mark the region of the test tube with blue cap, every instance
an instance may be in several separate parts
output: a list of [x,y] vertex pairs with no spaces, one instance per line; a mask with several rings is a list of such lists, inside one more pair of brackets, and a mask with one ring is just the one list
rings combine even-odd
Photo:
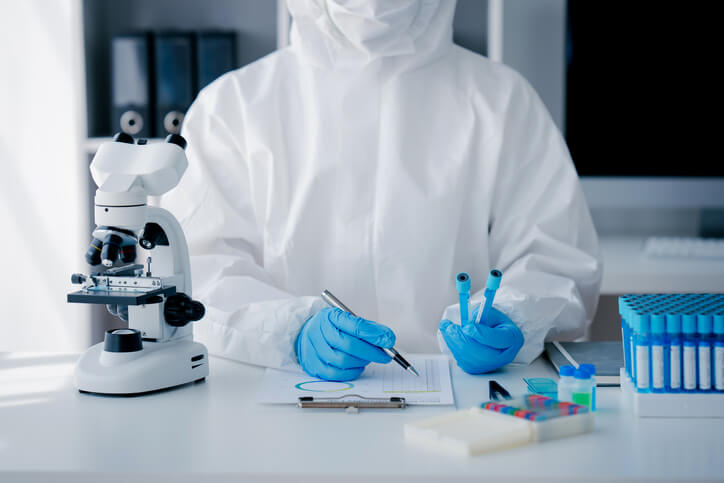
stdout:
[[713,316],[707,311],[697,314],[697,327],[698,339],[697,343],[698,381],[698,389],[702,392],[707,392],[711,390],[712,373],[711,368],[711,357],[713,338]]
[[481,307],[478,311],[477,317],[475,322],[478,323],[489,320],[489,316],[493,303],[496,292],[500,285],[502,277],[502,271],[495,269],[490,271],[486,284],[486,288],[484,292],[485,302],[481,302]]
[[622,337],[624,357],[624,366],[627,374],[630,376],[631,370],[631,355],[629,335],[630,333],[629,323],[630,317],[628,313],[628,303],[631,298],[628,294],[618,298],[619,312],[621,315],[621,321]]
[[668,392],[678,392],[681,388],[681,368],[682,364],[681,360],[682,354],[681,323],[681,315],[678,308],[674,307],[666,315],[666,334],[665,369],[666,374],[665,385]]
[[636,387],[639,392],[648,392],[650,385],[650,364],[649,360],[650,356],[649,346],[650,320],[648,314],[639,312],[634,316],[635,346],[635,355]]
[[665,389],[665,368],[664,357],[665,335],[666,323],[665,314],[661,313],[655,313],[650,316],[651,364],[651,388],[653,392],[663,392]]
[[456,280],[456,286],[459,296],[460,316],[462,326],[469,322],[469,308],[470,288],[471,284],[469,275],[465,272],[457,273]]
[[697,366],[696,362],[697,342],[697,318],[695,313],[685,313],[682,317],[683,351],[683,390],[690,392],[696,391],[697,385]]
[[716,310],[713,319],[714,345],[714,389],[720,392],[724,391],[724,306],[719,306]]

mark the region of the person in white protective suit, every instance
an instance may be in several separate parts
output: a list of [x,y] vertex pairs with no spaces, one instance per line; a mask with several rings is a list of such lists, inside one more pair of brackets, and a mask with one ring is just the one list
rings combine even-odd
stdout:
[[[189,243],[195,297],[207,306],[207,317],[196,325],[196,336],[216,355],[268,367],[301,367],[314,376],[341,381],[358,377],[370,361],[389,362],[379,346],[415,353],[449,349],[462,369],[474,373],[490,371],[512,361],[529,362],[542,352],[544,339],[572,339],[582,335],[596,309],[601,272],[596,234],[564,140],[532,87],[515,71],[453,44],[452,28],[455,0],[287,0],[292,17],[291,45],[220,78],[202,91],[186,116],[182,133],[188,141],[189,168],[181,183],[161,201],[180,219]],[[473,280],[472,308],[479,303],[489,269],[499,268],[504,274],[490,321],[461,328],[454,275],[465,270]],[[318,295],[327,288],[364,319],[329,308]]]

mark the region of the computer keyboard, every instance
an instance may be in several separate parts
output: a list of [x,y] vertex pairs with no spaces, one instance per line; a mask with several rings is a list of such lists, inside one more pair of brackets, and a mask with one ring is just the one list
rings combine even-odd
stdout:
[[666,258],[714,259],[719,259],[724,260],[724,238],[671,237],[657,236],[647,238],[644,247],[644,253],[647,257]]

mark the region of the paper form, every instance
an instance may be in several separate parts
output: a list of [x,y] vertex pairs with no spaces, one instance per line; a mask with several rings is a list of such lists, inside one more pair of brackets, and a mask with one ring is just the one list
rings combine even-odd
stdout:
[[446,355],[408,355],[403,355],[420,373],[419,377],[406,371],[393,361],[387,364],[371,363],[357,380],[345,382],[324,381],[310,377],[306,373],[285,371],[267,368],[257,399],[262,403],[287,403],[296,404],[299,397],[310,396],[317,398],[337,397],[354,394],[369,398],[377,398],[404,397],[407,404],[434,405],[454,405],[448,358]]

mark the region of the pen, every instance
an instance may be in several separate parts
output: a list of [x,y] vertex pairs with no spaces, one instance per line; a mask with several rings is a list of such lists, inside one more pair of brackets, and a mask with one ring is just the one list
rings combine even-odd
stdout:
[[486,284],[486,289],[484,293],[485,299],[484,306],[481,301],[481,310],[480,308],[475,322],[479,323],[482,321],[487,321],[489,313],[492,308],[493,301],[497,290],[499,288],[502,276],[502,272],[496,269],[490,271]]
[[[408,362],[393,348],[379,348],[381,349],[404,369],[412,373],[417,376],[419,376],[419,374],[412,365]],[[328,290],[324,290],[321,295],[321,296],[325,302],[332,306],[356,316],[357,315],[347,307]]]

